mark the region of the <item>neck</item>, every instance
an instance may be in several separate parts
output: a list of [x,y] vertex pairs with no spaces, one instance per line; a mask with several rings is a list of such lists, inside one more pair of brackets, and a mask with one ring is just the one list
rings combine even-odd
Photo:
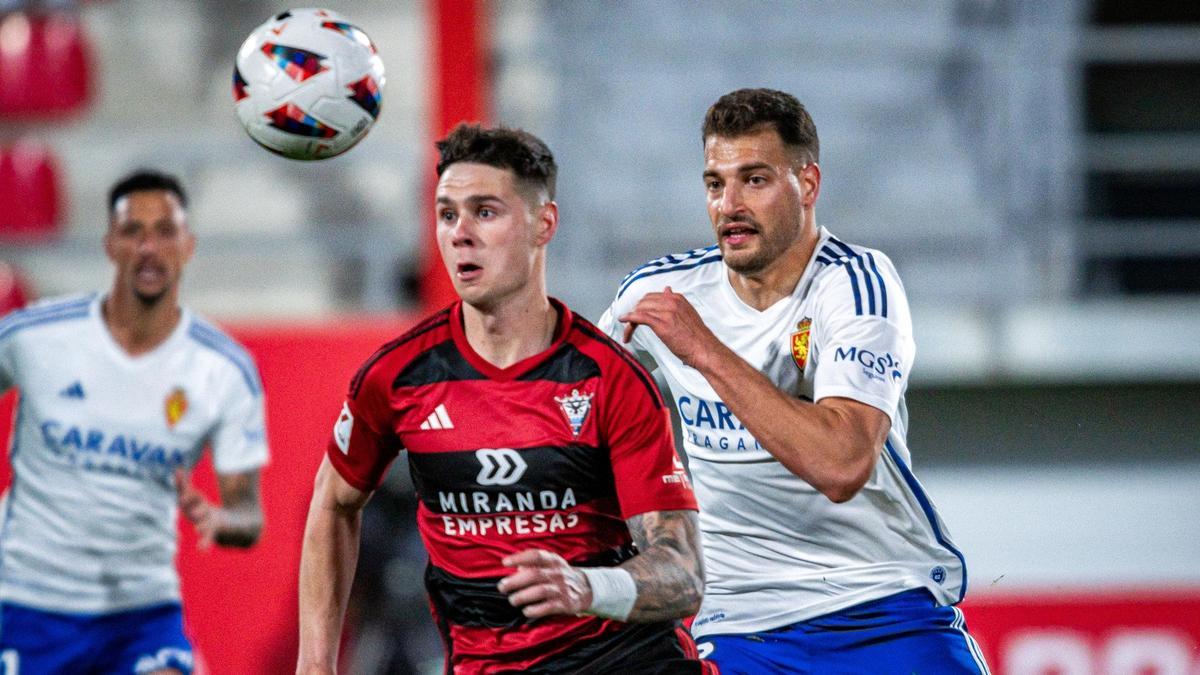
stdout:
[[177,326],[182,314],[173,294],[168,294],[155,303],[148,305],[129,294],[121,294],[114,289],[101,304],[102,313],[107,329],[121,348],[133,356],[151,351],[167,339]]
[[533,296],[514,299],[497,307],[481,308],[463,303],[464,329],[467,340],[477,354],[496,367],[505,368],[544,351],[552,344],[559,314],[543,292]]
[[728,277],[733,290],[743,302],[759,311],[764,310],[794,291],[812,256],[819,238],[815,225],[809,224],[802,231],[802,235],[778,257],[763,269],[749,274],[739,273],[727,268]]

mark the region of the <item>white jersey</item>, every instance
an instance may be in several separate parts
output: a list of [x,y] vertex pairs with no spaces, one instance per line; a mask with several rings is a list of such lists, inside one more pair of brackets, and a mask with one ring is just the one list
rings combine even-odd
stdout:
[[180,589],[175,567],[177,499],[173,470],[193,467],[208,443],[217,473],[237,473],[259,468],[267,461],[262,389],[256,366],[246,351],[222,332],[185,310],[172,336],[151,352],[131,358],[113,339],[101,316],[99,295],[49,301],[8,315],[0,323],[0,390],[18,387],[20,398],[10,450],[13,480],[0,512],[0,600],[50,611],[105,613],[180,600]]
[[909,310],[903,288],[890,261],[879,251],[843,244],[821,228],[817,247],[793,293],[761,312],[743,303],[733,289],[717,246],[657,259],[631,272],[622,283],[614,303],[600,320],[600,327],[619,341],[624,327],[616,318],[631,310],[644,294],[670,288],[686,297],[718,338],[785,392],[806,401],[845,396],[883,410],[893,421],[888,439],[869,481],[853,499],[837,505],[784,467],[752,437],[699,372],[681,363],[647,326],[637,327],[629,347],[653,357],[668,383],[677,406],[699,505],[707,581],[703,604],[692,627],[695,635],[757,632],[777,628],[913,588],[927,587],[940,604],[957,603],[966,591],[965,562],[911,470],[906,441],[907,415],[903,397],[915,353]]

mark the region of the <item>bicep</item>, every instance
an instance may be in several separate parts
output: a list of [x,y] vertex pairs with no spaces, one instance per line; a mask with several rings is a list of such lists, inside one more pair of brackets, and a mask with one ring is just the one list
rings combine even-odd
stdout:
[[361,490],[350,484],[333,465],[327,455],[325,455],[316,476],[314,491],[314,507],[318,506],[339,511],[354,511],[362,509],[369,499],[372,493]]

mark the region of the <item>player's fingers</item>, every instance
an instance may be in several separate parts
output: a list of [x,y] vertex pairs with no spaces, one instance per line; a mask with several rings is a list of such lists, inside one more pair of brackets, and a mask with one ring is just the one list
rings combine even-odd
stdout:
[[199,516],[203,506],[203,499],[194,494],[181,494],[178,499],[179,508],[193,521]]
[[518,567],[530,565],[539,565],[554,561],[558,556],[548,551],[541,549],[528,549],[509,555],[502,559],[501,564],[507,567]]
[[546,583],[539,583],[509,594],[508,598],[510,603],[514,606],[519,607],[560,599],[562,594],[555,585]]
[[497,585],[498,590],[503,593],[511,593],[542,581],[531,568],[523,567],[516,572],[501,579]]
[[629,343],[636,328],[637,324],[633,322],[629,322],[625,324],[622,341],[625,343]]
[[567,607],[566,603],[560,600],[537,603],[523,607],[522,612],[525,617],[531,619],[536,619],[551,616],[576,613]]
[[215,528],[205,528],[200,530],[200,536],[198,542],[198,548],[202,550],[206,550],[212,547],[214,543],[216,534]]

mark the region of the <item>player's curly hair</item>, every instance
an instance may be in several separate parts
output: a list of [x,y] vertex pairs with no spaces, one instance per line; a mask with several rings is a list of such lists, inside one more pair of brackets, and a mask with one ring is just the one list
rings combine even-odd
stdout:
[[457,162],[474,162],[512,171],[522,186],[545,190],[549,200],[554,200],[557,168],[553,155],[547,145],[539,138],[524,130],[504,127],[486,128],[479,125],[460,123],[443,139],[435,143],[440,155],[436,170],[439,178],[448,166]]
[[804,106],[794,96],[781,91],[763,88],[735,90],[721,97],[707,110],[702,129],[702,143],[711,136],[735,137],[755,132],[763,125],[771,125],[779,135],[785,145],[794,150],[798,150],[806,162],[819,162],[819,142],[814,122]]
[[109,212],[111,213],[120,199],[133,192],[162,190],[175,194],[181,206],[187,208],[187,196],[179,180],[172,175],[153,170],[141,169],[119,180],[111,189],[109,195]]

